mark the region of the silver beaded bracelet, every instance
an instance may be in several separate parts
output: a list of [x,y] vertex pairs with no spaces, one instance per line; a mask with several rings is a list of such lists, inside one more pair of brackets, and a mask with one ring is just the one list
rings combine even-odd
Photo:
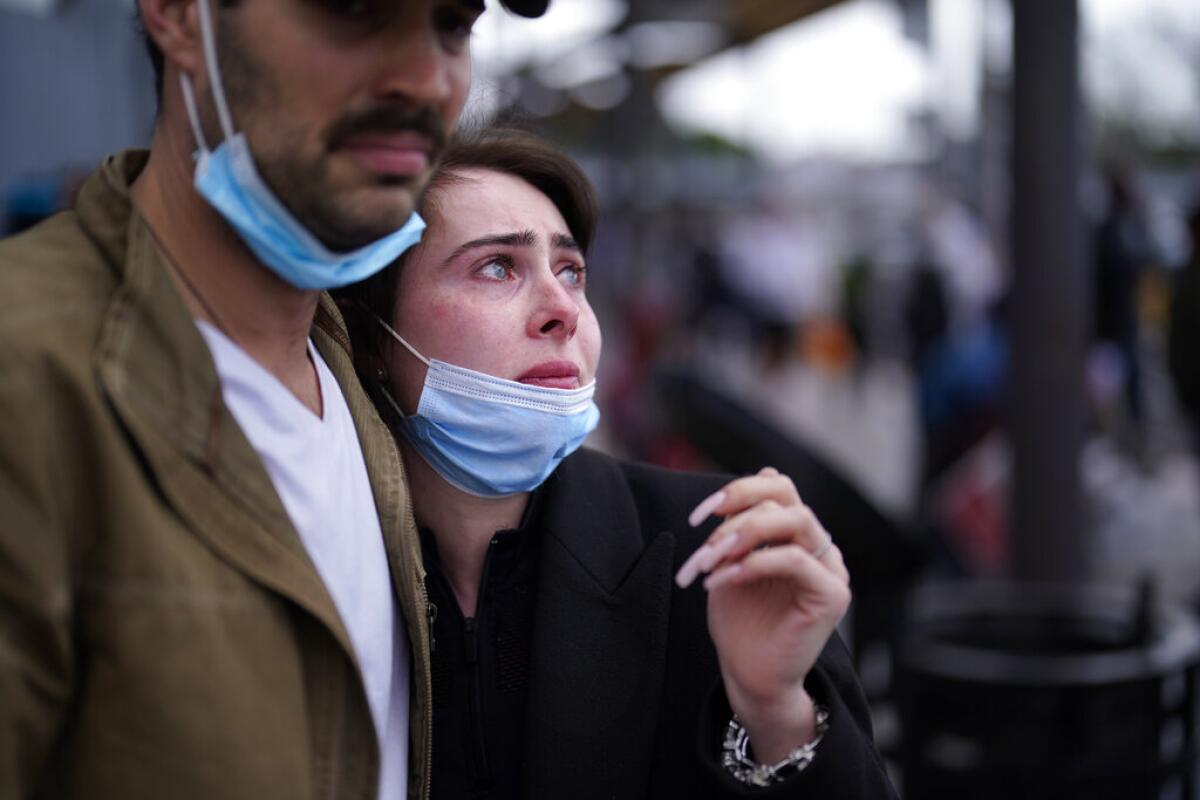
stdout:
[[748,733],[735,714],[727,727],[723,743],[722,763],[732,776],[744,784],[757,787],[769,787],[807,768],[814,758],[816,749],[829,729],[829,711],[820,705],[814,705],[816,734],[813,740],[792,750],[784,759],[773,765],[758,764],[748,754],[750,743]]

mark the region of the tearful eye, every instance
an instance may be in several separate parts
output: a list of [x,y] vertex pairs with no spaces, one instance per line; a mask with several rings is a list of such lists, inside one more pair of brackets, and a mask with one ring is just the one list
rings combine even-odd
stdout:
[[586,266],[575,264],[568,264],[561,270],[559,274],[564,283],[572,287],[583,287],[586,283]]
[[494,280],[507,280],[510,276],[512,272],[512,265],[504,259],[494,258],[483,264],[479,271],[482,276]]

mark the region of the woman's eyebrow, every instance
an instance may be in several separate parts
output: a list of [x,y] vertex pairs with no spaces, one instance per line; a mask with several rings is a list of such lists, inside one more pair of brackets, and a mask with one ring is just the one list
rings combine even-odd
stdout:
[[570,235],[558,233],[553,235],[552,242],[553,247],[557,249],[567,249],[582,253],[582,249],[574,238]]
[[457,247],[443,263],[448,264],[470,250],[491,246],[530,247],[536,245],[537,235],[531,230],[527,229],[522,231],[509,233],[488,235],[471,240]]

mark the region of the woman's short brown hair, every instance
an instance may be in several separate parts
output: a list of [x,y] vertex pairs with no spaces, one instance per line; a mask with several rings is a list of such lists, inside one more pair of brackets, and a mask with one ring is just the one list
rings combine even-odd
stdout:
[[[550,143],[521,130],[493,128],[458,136],[451,141],[417,203],[417,211],[428,220],[437,219],[437,191],[460,180],[463,172],[469,170],[487,170],[517,177],[540,191],[553,203],[563,218],[571,235],[586,255],[594,236],[597,212],[597,205],[593,185],[579,166]],[[360,377],[368,383],[379,380],[386,333],[371,315],[376,315],[391,324],[399,276],[407,257],[407,253],[374,277],[333,292],[346,319]]]

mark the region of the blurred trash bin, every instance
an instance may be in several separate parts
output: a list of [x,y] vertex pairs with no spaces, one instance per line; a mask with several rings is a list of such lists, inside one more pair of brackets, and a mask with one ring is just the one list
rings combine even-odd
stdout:
[[895,678],[902,728],[900,751],[903,793],[908,800],[1084,798],[1091,800],[1160,800],[1197,797],[1197,678],[1200,661],[1200,627],[1186,610],[1158,603],[1148,592],[1087,587],[950,582],[921,586],[913,595],[897,658]]

